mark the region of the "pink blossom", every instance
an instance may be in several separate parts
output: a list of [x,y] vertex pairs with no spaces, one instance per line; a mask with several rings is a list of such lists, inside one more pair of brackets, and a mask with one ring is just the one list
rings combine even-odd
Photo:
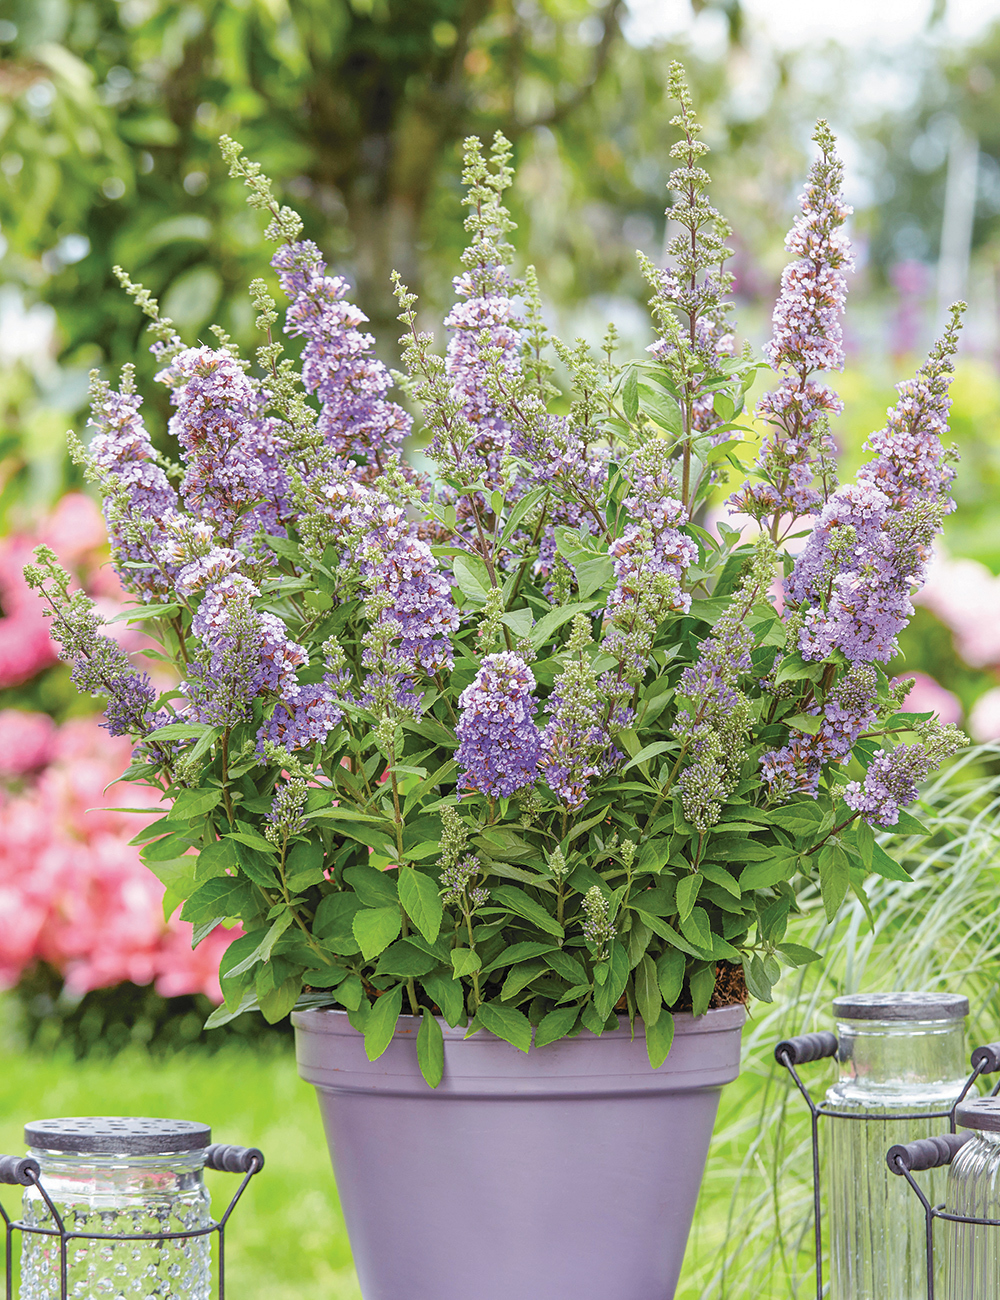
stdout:
[[957,724],[961,721],[963,709],[958,697],[939,684],[932,676],[919,671],[901,673],[899,677],[893,679],[894,683],[903,680],[912,679],[914,683],[902,706],[904,711],[917,713],[934,712],[943,724]]
[[5,778],[21,775],[46,766],[54,756],[56,725],[48,715],[15,709],[0,710],[0,777]]
[[965,662],[974,667],[986,667],[1000,664],[1000,578],[995,577],[983,564],[968,558],[953,559],[939,552],[932,561],[924,587],[914,599],[937,616],[954,634],[956,650]]
[[971,734],[976,741],[985,742],[1000,739],[1000,687],[994,687],[981,696],[974,704],[969,716],[968,725]]
[[[0,713],[0,746],[11,728],[34,729],[37,737],[48,736],[50,763],[23,789],[0,794],[0,986],[12,986],[35,961],[46,961],[61,972],[74,995],[126,981],[154,985],[164,997],[200,991],[219,1002],[218,963],[224,949],[242,931],[219,928],[192,952],[191,925],[176,918],[163,919],[163,886],[141,862],[138,848],[128,844],[157,807],[156,792],[141,784],[113,783],[130,761],[129,741],[109,738],[95,718],[74,720],[57,729],[46,715]],[[150,808],[150,814],[119,811],[123,808]]]

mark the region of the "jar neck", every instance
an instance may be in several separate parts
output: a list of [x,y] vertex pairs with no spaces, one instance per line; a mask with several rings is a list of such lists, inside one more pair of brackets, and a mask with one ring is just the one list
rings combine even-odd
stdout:
[[968,1075],[963,1018],[954,1020],[910,1021],[890,1021],[847,1019],[837,1020],[838,1058],[841,1083],[875,1088],[950,1084],[963,1081]]

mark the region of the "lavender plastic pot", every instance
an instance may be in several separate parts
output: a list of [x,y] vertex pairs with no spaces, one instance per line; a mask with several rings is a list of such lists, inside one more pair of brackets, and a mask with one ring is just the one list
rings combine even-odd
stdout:
[[640,1020],[633,1041],[628,1025],[598,1037],[586,1032],[525,1054],[483,1030],[470,1038],[444,1024],[445,1066],[442,1084],[432,1092],[419,1073],[414,1042],[420,1021],[405,1018],[383,1057],[369,1063],[362,1040],[341,1010],[319,1010],[294,1013],[299,1072],[315,1085],[364,1300],[673,1300],[722,1087],[738,1075],[744,1009],[739,1006],[709,1011],[704,1017],[678,1015],[673,1048],[659,1071],[649,1067]]

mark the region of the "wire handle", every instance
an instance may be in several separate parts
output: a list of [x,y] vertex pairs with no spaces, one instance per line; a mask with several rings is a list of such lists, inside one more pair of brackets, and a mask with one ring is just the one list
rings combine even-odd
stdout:
[[207,1148],[205,1167],[217,1171],[246,1174],[259,1172],[264,1167],[264,1155],[259,1149],[223,1144],[212,1144]]
[[40,1175],[40,1166],[38,1161],[31,1157],[23,1157],[0,1155],[0,1184],[28,1186],[37,1183]]
[[778,1063],[798,1065],[835,1056],[838,1050],[838,1041],[836,1036],[831,1030],[797,1036],[780,1042],[775,1047],[774,1055]]
[[889,1149],[886,1158],[889,1169],[898,1176],[907,1171],[922,1171],[949,1165],[959,1150],[972,1136],[970,1132],[960,1133],[951,1133],[919,1140],[906,1144],[896,1144]]

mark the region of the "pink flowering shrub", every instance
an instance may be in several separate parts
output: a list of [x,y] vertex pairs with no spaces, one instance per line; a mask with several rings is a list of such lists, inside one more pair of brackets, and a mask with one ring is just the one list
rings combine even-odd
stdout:
[[129,763],[129,743],[109,737],[96,718],[72,720],[59,728],[44,714],[0,711],[0,774],[10,783],[0,795],[0,987],[12,987],[38,960],[48,963],[64,976],[67,989],[74,996],[127,981],[140,985],[152,983],[163,997],[200,992],[219,1002],[218,963],[227,945],[241,932],[218,928],[195,950],[191,950],[192,926],[175,918],[163,919],[163,887],[140,861],[139,850],[128,842],[149,819],[144,814],[116,811],[118,806],[155,808],[158,799],[149,787],[124,782],[105,789]]

